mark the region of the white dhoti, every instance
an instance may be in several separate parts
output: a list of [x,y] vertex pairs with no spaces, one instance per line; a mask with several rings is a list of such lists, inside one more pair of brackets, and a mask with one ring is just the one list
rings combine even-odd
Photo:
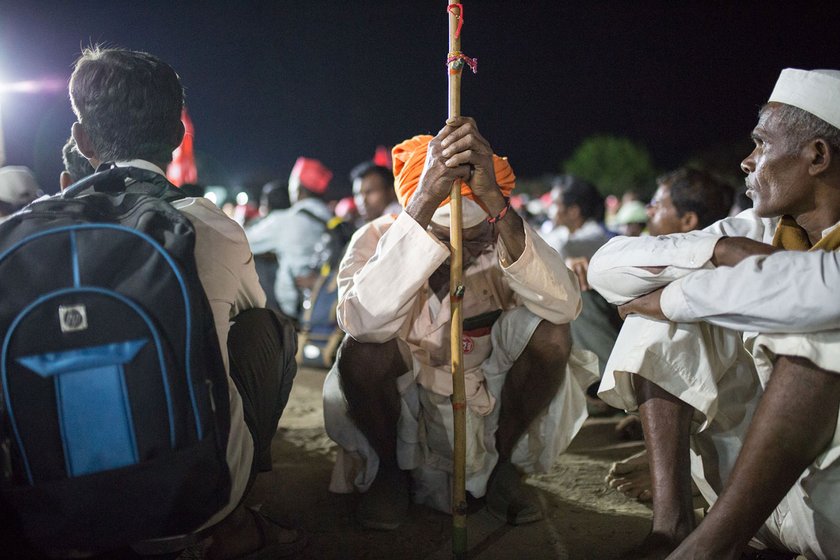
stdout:
[[[416,366],[396,380],[401,399],[401,413],[398,425],[397,457],[400,468],[412,471],[415,501],[448,513],[451,508],[451,482],[453,435],[453,416],[449,395],[432,391],[418,383],[415,374],[420,368]],[[467,468],[466,489],[475,497],[484,496],[488,479],[498,459],[495,442],[502,388],[507,373],[525,348],[541,319],[522,306],[501,314],[484,342],[476,338],[477,345],[490,343],[490,355],[476,367],[464,373],[480,380],[495,405],[491,407],[474,406],[467,400]],[[546,411],[534,421],[515,447],[511,460],[526,473],[546,472],[569,444],[587,417],[585,389],[598,379],[597,359],[591,352],[573,348],[561,385]],[[367,490],[375,478],[380,463],[376,453],[349,417],[340,384],[340,373],[335,364],[327,376],[324,387],[324,412],[326,432],[340,446],[330,485],[330,491],[341,493]]]
[[[767,545],[781,547],[799,552],[809,558],[840,560],[840,460],[840,415],[830,444],[803,473],[759,532],[758,538]],[[781,355],[805,358],[820,368],[840,375],[840,330],[800,335],[745,335],[745,344],[754,356],[756,366],[762,385],[766,386],[771,375],[776,357]]]
[[762,391],[750,356],[744,348],[741,333],[703,323],[671,323],[630,316],[625,322],[604,373],[599,390],[599,397],[612,406],[630,411],[638,410],[632,374],[641,376],[695,408],[691,434],[691,467],[693,480],[708,503],[713,504],[733,468]]

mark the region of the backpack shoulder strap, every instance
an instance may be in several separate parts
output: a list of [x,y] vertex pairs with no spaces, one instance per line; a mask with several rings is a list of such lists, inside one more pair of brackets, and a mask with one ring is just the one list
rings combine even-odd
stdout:
[[323,219],[319,217],[310,210],[305,208],[303,208],[298,211],[299,214],[303,214],[326,226],[328,225],[328,221]]
[[161,175],[152,171],[134,167],[116,167],[104,168],[104,163],[97,172],[68,187],[60,196],[65,199],[72,199],[96,192],[108,194],[116,194],[126,192],[144,194],[170,202],[184,198],[186,196]]

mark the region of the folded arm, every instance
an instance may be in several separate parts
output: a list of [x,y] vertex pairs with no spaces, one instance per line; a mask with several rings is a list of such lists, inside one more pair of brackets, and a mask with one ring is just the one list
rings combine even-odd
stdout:
[[715,248],[719,240],[725,237],[744,237],[758,241],[769,242],[777,221],[759,218],[750,211],[745,211],[737,216],[722,220],[701,231],[653,237],[618,237],[611,240],[595,253],[590,262],[588,276],[589,284],[611,303],[621,305],[701,269],[714,267]]

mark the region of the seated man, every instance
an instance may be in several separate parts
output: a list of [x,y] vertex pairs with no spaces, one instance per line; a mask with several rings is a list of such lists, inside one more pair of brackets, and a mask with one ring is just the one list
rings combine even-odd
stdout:
[[[219,342],[228,378],[231,418],[226,456],[230,471],[231,489],[226,505],[206,522],[204,529],[214,537],[208,555],[214,559],[239,558],[259,549],[271,550],[277,556],[299,550],[304,542],[294,531],[281,528],[257,512],[241,505],[256,472],[271,470],[270,443],[289,394],[296,370],[294,333],[290,324],[264,308],[265,299],[255,272],[252,256],[242,229],[205,198],[184,198],[172,204],[192,222],[195,230],[195,257],[198,273],[211,308]],[[179,78],[170,66],[148,53],[98,48],[85,50],[76,64],[70,83],[70,97],[77,120],[71,129],[79,151],[95,169],[104,163],[140,168],[162,175],[185,131],[180,119],[184,94]],[[155,550],[158,545],[145,544],[145,549]]]
[[364,491],[356,516],[367,528],[394,529],[405,519],[409,504],[409,472],[413,480],[415,501],[449,512],[451,507],[452,438],[449,271],[449,193],[454,181],[461,181],[464,197],[464,364],[467,392],[467,489],[475,498],[485,496],[489,510],[514,525],[541,519],[539,504],[521,480],[521,474],[548,470],[586,419],[584,390],[598,374],[593,354],[572,349],[568,324],[580,312],[579,284],[557,253],[528,227],[506,201],[516,179],[505,158],[496,157],[471,118],[451,119],[436,137],[417,136],[394,147],[395,188],[404,211],[397,216],[385,215],[362,228],[353,238],[340,268],[338,321],[348,334],[324,386],[325,425],[329,436],[341,446],[330,489],[339,492]]
[[[835,361],[838,332],[839,322],[827,323],[824,314],[807,311],[824,304],[803,288],[797,298],[777,298],[784,283],[806,281],[753,272],[742,279],[727,273],[723,285],[716,275],[726,269],[704,271],[698,269],[733,266],[750,254],[768,254],[780,249],[834,251],[840,247],[840,111],[834,101],[840,93],[840,71],[784,69],[768,102],[761,110],[753,135],[755,150],[741,163],[756,208],[692,234],[610,242],[592,259],[590,283],[612,302],[626,305],[624,313],[643,313],[661,321],[630,318],[625,327],[633,326],[637,351],[613,352],[601,395],[633,408],[638,403],[648,442],[653,482],[654,530],[638,556],[648,558],[698,558],[737,559],[753,535],[763,546],[818,559],[836,558],[840,547],[840,506],[835,498],[840,477],[837,428],[840,403],[840,369]],[[722,432],[700,451],[704,467],[714,462],[721,476],[708,498],[714,506],[695,532],[688,490],[688,440],[693,418],[708,426],[720,416],[743,420],[729,433]],[[747,355],[712,324],[761,333],[744,334]],[[701,285],[693,281],[696,274],[703,280],[705,308],[679,288]],[[751,377],[735,366],[746,363],[755,370]],[[661,322],[666,316],[678,321],[707,321],[699,324]],[[749,260],[754,270],[763,266],[764,259]],[[673,281],[667,289],[633,300]],[[796,255],[779,254],[765,260],[792,258]],[[674,373],[669,376],[656,375],[662,368]]]
[[[728,216],[734,197],[734,191],[731,186],[717,179],[707,172],[686,167],[682,167],[657,178],[657,189],[648,207],[648,228],[651,235],[656,236],[693,231],[705,227]],[[644,450],[626,459],[614,463],[607,478],[608,484],[625,494],[644,502],[651,501],[650,475],[647,454]],[[636,415],[630,415],[619,424],[621,430],[641,430],[640,421]]]

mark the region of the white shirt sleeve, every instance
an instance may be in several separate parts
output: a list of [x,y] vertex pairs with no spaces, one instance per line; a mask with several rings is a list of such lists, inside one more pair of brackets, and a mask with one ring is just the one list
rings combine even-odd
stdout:
[[536,315],[556,324],[568,323],[577,317],[582,307],[579,284],[575,275],[566,267],[562,257],[528,225],[523,222],[526,239],[525,248],[519,259],[512,263],[506,248],[500,237],[497,247],[500,264],[511,288],[527,308]]
[[802,252],[788,251],[766,256],[751,256],[735,266],[699,271],[669,285],[662,293],[661,306],[663,312],[671,321],[682,322],[704,321],[720,326],[741,331],[755,331],[765,333],[804,333],[840,328],[840,301],[835,290],[840,284],[840,254],[832,252]]
[[[738,236],[768,242],[772,237],[776,221],[757,217],[750,209],[736,216],[721,220],[701,231],[652,237],[615,237],[599,249],[590,261],[588,276],[589,283],[606,299],[617,306],[668,284],[700,269],[713,267],[710,262],[717,242],[724,236]],[[640,267],[665,267],[660,272],[653,272]]]
[[420,291],[431,275],[449,257],[449,250],[445,245],[425,230],[409,214],[401,213],[395,220],[389,216],[382,217],[363,227],[355,233],[341,263],[337,277],[338,289],[337,322],[343,330],[357,340],[364,342],[384,342],[396,337],[411,318]]

